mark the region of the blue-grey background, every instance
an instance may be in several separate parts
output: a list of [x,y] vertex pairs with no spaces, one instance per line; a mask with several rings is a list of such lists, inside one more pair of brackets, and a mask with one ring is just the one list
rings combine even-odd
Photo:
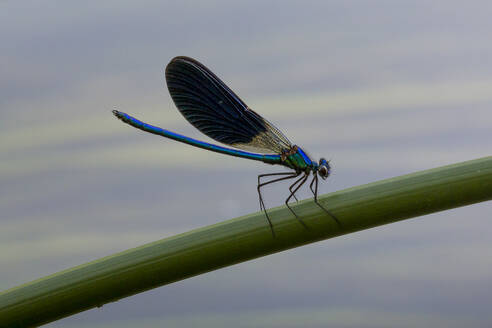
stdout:
[[[325,156],[333,161],[333,175],[320,187],[323,193],[420,170],[490,155],[492,116],[492,6],[490,1],[338,1],[142,1],[138,2],[106,1],[0,1],[0,289],[5,289],[110,254],[179,233],[258,210],[256,174],[279,170],[273,167],[200,150],[135,130],[114,119],[110,111],[116,108],[151,123],[194,137],[209,141],[183,119],[174,106],[165,86],[163,70],[172,57],[183,54],[200,60],[226,82],[251,107],[277,125],[294,142],[308,149],[314,157]],[[53,323],[49,327],[216,327],[490,327],[492,320],[492,240],[491,203],[482,203],[340,237],[215,271],[124,299]],[[264,190],[268,206],[279,206],[287,194],[287,183]]]

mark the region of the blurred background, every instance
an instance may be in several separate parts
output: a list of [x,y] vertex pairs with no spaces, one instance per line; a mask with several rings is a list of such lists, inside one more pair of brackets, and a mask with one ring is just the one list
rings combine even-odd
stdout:
[[[0,290],[117,252],[182,232],[257,211],[256,175],[279,170],[275,167],[212,153],[138,131],[115,119],[110,110],[117,108],[145,121],[202,140],[210,140],[188,124],[175,107],[165,85],[164,68],[175,55],[186,55],[201,61],[227,83],[252,108],[274,123],[295,143],[307,149],[313,157],[332,159],[333,175],[320,186],[323,193],[430,168],[491,155],[492,117],[492,4],[488,1],[338,1],[150,1],[128,2],[0,1]],[[52,323],[47,327],[183,327],[197,325],[204,327],[490,327],[492,320],[491,202],[425,216],[309,245],[184,280]],[[280,206],[287,195],[287,183],[264,189],[268,207]],[[199,206],[189,206],[190,199],[198,199]],[[305,189],[300,197],[311,197]]]

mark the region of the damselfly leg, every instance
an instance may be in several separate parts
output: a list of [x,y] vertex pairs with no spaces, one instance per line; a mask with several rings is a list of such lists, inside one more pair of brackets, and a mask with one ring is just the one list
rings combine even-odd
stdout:
[[[279,172],[281,173],[276,173],[264,174],[258,175],[258,184],[257,188],[259,197],[260,206],[260,210],[264,211],[272,232],[272,234],[275,238],[275,231],[274,233],[273,225],[268,215],[263,199],[260,188],[262,187],[269,184],[280,181],[294,178],[300,175],[300,173],[292,172]],[[284,177],[283,177],[265,182],[261,183],[261,178],[267,177],[270,176],[281,176],[284,175]]]
[[[317,199],[318,193],[318,177],[315,173],[313,179],[310,184],[310,189],[312,192],[314,196],[314,202],[329,215],[334,219],[339,227],[341,227],[341,223],[340,222],[335,215],[333,215],[330,211],[325,208],[318,202],[318,197]],[[313,189],[313,183],[315,187],[314,191]]]
[[289,190],[292,195],[296,201],[297,203],[298,201],[298,200],[294,193],[293,194],[293,189],[296,185],[298,183],[303,180],[302,179],[301,177],[300,179],[299,179],[293,184],[289,187]]
[[[291,198],[296,196],[295,195],[295,194],[306,181],[308,178],[308,174],[305,175],[293,183],[289,188],[291,192],[289,196],[286,200],[285,203],[287,207],[294,215],[303,226],[307,229],[308,229],[307,225],[303,222],[301,218],[297,215],[289,205],[288,203]],[[291,189],[298,183],[300,184],[296,186],[293,192]]]

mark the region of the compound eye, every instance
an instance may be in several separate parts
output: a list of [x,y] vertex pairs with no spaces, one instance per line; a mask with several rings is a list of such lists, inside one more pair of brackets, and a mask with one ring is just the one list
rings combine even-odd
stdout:
[[326,166],[323,165],[319,167],[319,175],[324,178],[328,176],[328,170]]

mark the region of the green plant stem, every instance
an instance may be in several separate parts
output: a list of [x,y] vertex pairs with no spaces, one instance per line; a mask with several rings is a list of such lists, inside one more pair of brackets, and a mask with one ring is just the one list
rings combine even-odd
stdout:
[[0,294],[0,327],[16,327],[38,325],[49,322],[144,291],[216,269],[313,242],[413,217],[492,199],[492,156],[380,181],[320,196],[320,203],[331,211],[341,222],[341,227],[309,198],[291,206],[309,228],[304,228],[285,206],[268,210],[277,235],[273,238],[263,213],[259,212],[188,232],[138,247],[54,274],[6,291]]

